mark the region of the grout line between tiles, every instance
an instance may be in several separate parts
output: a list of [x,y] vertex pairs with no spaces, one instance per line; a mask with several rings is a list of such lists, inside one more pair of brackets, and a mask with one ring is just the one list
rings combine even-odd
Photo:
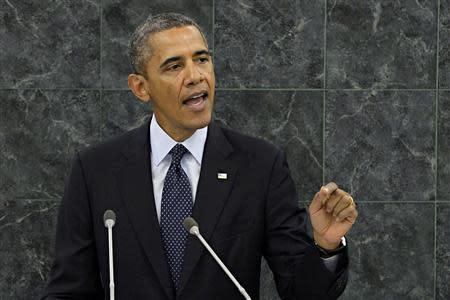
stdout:
[[300,89],[302,88],[253,88],[240,87],[236,88],[218,88],[215,90],[230,91],[276,91],[322,91],[325,89],[321,88],[317,88],[317,89],[312,88],[310,89],[306,88]]
[[[355,201],[357,205],[360,204],[365,204],[363,205],[370,204],[425,204],[432,205],[436,204],[432,201],[357,201],[357,198]],[[441,201],[437,203],[442,203],[449,204],[450,206],[450,202],[448,201]],[[300,200],[300,202],[310,202],[312,201],[304,200]]]
[[435,214],[434,223],[434,270],[433,287],[433,291],[434,299],[436,300],[437,278],[437,213],[438,183],[438,138],[439,116],[438,112],[439,96],[439,51],[440,37],[439,33],[440,29],[440,0],[437,0],[437,23],[436,54],[436,77],[435,112],[435,158],[436,162],[435,169],[435,199],[434,203],[435,205],[434,210]]
[[[38,87],[32,88],[26,87],[28,88],[0,88],[1,91],[9,91],[7,90],[15,91],[19,91],[24,90],[22,91],[31,90],[51,91],[72,91],[70,90],[77,91],[97,91],[102,90],[102,89],[101,87],[93,88],[72,88],[68,87],[58,88],[44,88]],[[109,90],[107,89],[103,89],[104,90]],[[111,89],[114,90],[118,90],[116,89]]]
[[265,88],[257,87],[259,88],[245,87],[218,87],[217,90],[225,90],[223,91],[232,90],[254,90],[259,91],[259,90],[282,91],[337,91],[343,91],[356,92],[381,91],[379,92],[388,91],[397,91],[402,92],[400,91],[411,92],[435,92],[435,88],[429,89],[344,89],[322,88],[277,88],[269,87]]
[[323,107],[323,111],[322,130],[322,185],[325,185],[325,174],[326,170],[325,166],[326,146],[326,137],[325,133],[326,129],[326,91],[323,91],[323,99],[322,103]]
[[385,89],[373,88],[355,89],[344,89],[346,88],[341,89],[327,88],[328,91],[382,91],[426,91],[435,91],[435,88],[425,89],[426,88],[421,89],[407,88],[403,89],[399,88],[383,88]]
[[434,201],[426,200],[407,200],[403,201],[399,200],[387,201],[382,201],[376,200],[370,201],[365,200],[367,201],[356,201],[357,203],[362,204],[380,203],[389,204],[394,203],[398,204],[413,203],[432,204],[434,204]]
[[[428,92],[435,92],[437,89],[335,89],[313,88],[251,88],[247,88],[243,87],[239,88],[221,88],[217,87],[216,90],[227,91],[290,91],[344,91],[355,92],[378,91],[405,91],[405,92],[409,91],[413,92],[414,91],[421,92],[419,91]],[[112,91],[128,91],[128,88],[104,88],[100,87],[92,88],[82,88],[70,87],[50,88],[32,87],[16,88],[1,88],[0,86],[0,90],[63,90],[71,90],[90,91],[95,90]],[[440,89],[440,91],[450,91],[450,89]]]
[[[103,21],[102,23],[103,15],[103,0],[100,0],[100,100],[102,104],[103,102],[103,58],[102,60],[103,54],[103,25]],[[102,108],[102,113],[101,115],[103,119],[103,123],[105,123],[106,117],[105,107],[103,105]],[[101,128],[99,128],[98,136],[101,141],[103,137],[103,136]]]
[[[358,204],[406,204],[413,203],[430,204],[434,204],[434,202],[432,201],[425,201],[427,200],[419,201],[421,200],[415,201],[377,201],[373,200],[375,201],[357,201]],[[17,201],[60,201],[61,198],[57,197],[55,198],[16,198],[10,200]],[[436,203],[449,204],[450,206],[450,200],[440,200]],[[300,202],[309,202],[311,201],[305,200],[300,200]]]
[[61,200],[62,196],[58,198],[16,198],[6,199],[6,202],[11,201],[26,201],[35,203],[44,202],[55,202],[59,203]]
[[212,56],[213,54],[212,60],[214,64],[215,61],[215,31],[214,33],[215,25],[215,0],[213,0],[212,5],[212,49],[213,47]]
[[103,35],[102,22],[103,4],[103,0],[100,0],[99,14],[100,20],[100,90],[103,86],[102,78],[103,64],[102,56],[103,40]]
[[433,285],[433,289],[434,299],[436,300],[437,279],[437,203],[435,200],[434,207],[434,272]]
[[437,48],[436,57],[436,90],[439,91],[439,58],[440,50],[439,52],[440,40],[440,0],[438,0],[437,3],[437,39],[436,50]]
[[[433,204],[435,203],[431,201],[427,201],[423,200],[425,201],[357,201],[358,204],[405,204],[414,203],[429,204]],[[61,199],[60,197],[56,197],[54,198],[12,198],[9,200],[14,201],[60,201]],[[446,204],[450,205],[450,200],[446,201],[444,200],[440,200],[436,202],[439,203]],[[301,200],[298,202],[309,202],[311,201],[305,200]]]
[[326,77],[327,57],[327,4],[327,0],[325,0],[324,7],[324,24],[323,47],[323,85],[323,109],[322,132],[322,144],[323,142],[322,149],[322,185],[326,184],[325,183],[325,170],[326,172],[325,165],[326,143],[325,135],[326,125],[326,90],[327,84],[326,80],[327,76]]

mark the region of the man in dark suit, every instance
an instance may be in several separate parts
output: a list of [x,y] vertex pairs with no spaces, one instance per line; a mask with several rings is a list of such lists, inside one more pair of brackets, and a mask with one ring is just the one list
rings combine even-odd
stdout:
[[54,263],[43,299],[102,299],[109,297],[108,242],[106,229],[103,223],[103,214],[108,208],[116,212],[117,220],[114,230],[114,263],[116,299],[239,299],[243,298],[198,240],[184,232],[181,222],[186,216],[193,216],[199,224],[202,234],[253,299],[259,299],[260,262],[264,255],[273,273],[281,299],[336,299],[343,291],[347,282],[348,256],[344,236],[355,222],[357,213],[352,197],[333,183],[327,184],[315,195],[308,209],[313,231],[313,240],[306,233],[306,210],[298,208],[295,189],[283,152],[265,141],[243,135],[210,123],[213,106],[215,81],[213,66],[206,41],[197,24],[187,17],[176,14],[162,14],[150,18],[135,31],[131,44],[131,60],[136,72],[128,77],[129,87],[139,99],[153,104],[154,115],[145,125],[76,154],[59,211]]

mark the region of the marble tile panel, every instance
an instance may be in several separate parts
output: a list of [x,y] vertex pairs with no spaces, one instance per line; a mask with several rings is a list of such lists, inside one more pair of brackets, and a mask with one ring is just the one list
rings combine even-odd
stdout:
[[325,134],[325,181],[333,180],[354,196],[357,201],[415,201],[434,200],[435,194],[435,171],[436,167],[435,148],[435,131],[434,127],[435,113],[435,93],[430,91],[327,91]]
[[436,87],[436,52],[437,30],[437,1],[400,1],[378,0],[361,1],[355,0],[327,0],[327,17],[326,82],[327,88],[350,88],[354,89],[367,88],[383,89],[388,88],[401,88],[430,89]]
[[100,86],[100,0],[82,0],[76,1],[64,0],[56,1],[44,0],[40,1],[36,0],[28,1],[6,0],[0,2],[0,88],[91,88]]
[[357,222],[347,236],[350,260],[350,269],[348,285],[341,299],[346,300],[363,299],[367,300],[392,299],[413,300],[433,300],[434,290],[434,203],[360,203],[358,207],[359,215]]
[[251,0],[233,1],[229,0],[215,1],[215,57],[218,85],[222,88],[262,88],[323,88],[324,18],[325,0],[294,1],[290,0],[276,1],[265,0],[261,1]]
[[128,47],[129,39],[135,28],[145,20],[149,15],[153,15],[165,12],[175,12],[187,15],[195,20],[200,26],[205,34],[211,49],[213,48],[212,30],[213,26],[213,1],[205,0],[194,1],[172,0],[155,0],[151,1],[139,0],[103,0],[102,25],[102,86],[106,88],[114,88],[127,89],[127,77],[132,71],[131,65],[128,58]]
[[438,106],[438,153],[437,182],[437,200],[450,201],[450,91],[441,91],[439,95]]
[[0,156],[0,200],[9,199],[57,199],[61,197],[64,186],[64,180],[69,171],[71,160],[75,152],[99,140],[102,111],[99,91],[63,90],[0,90]]
[[215,114],[214,118],[226,126],[246,134],[263,138],[284,149],[286,153],[292,176],[296,184],[299,195],[299,200],[310,201],[322,184],[322,149],[323,93],[318,91],[218,91],[216,95]]
[[436,242],[436,290],[436,300],[441,300],[450,299],[450,203],[437,203]]
[[53,257],[58,202],[53,201],[33,200],[8,200],[0,202],[0,258],[0,299],[12,299],[19,300],[38,299],[41,294],[49,274]]
[[450,89],[450,0],[440,0],[440,4],[439,45],[439,84],[440,88]]
[[102,101],[105,107],[104,112],[104,121],[101,127],[101,132],[102,140],[116,136],[144,124],[152,114],[152,110],[151,105],[141,102],[133,95],[131,91],[104,91],[102,94]]

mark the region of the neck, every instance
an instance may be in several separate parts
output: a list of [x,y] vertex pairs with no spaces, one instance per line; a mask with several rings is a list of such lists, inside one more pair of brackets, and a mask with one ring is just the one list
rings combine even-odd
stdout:
[[190,137],[195,133],[195,129],[194,131],[180,132],[173,132],[169,131],[162,127],[163,130],[174,140],[178,142],[182,142],[189,138]]
[[196,130],[194,129],[189,129],[173,128],[169,126],[164,122],[160,122],[156,116],[155,114],[156,120],[158,124],[164,132],[174,140],[179,143],[184,141],[190,137],[194,134]]

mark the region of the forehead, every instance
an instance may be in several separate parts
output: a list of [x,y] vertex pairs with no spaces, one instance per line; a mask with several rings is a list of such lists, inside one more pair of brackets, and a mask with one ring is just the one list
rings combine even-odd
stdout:
[[185,26],[183,27],[179,27],[173,28],[152,34],[149,40],[150,46],[152,49],[153,54],[152,56],[158,59],[164,59],[171,56],[183,56],[191,54],[202,49],[207,49],[204,39],[199,30],[193,26]]

